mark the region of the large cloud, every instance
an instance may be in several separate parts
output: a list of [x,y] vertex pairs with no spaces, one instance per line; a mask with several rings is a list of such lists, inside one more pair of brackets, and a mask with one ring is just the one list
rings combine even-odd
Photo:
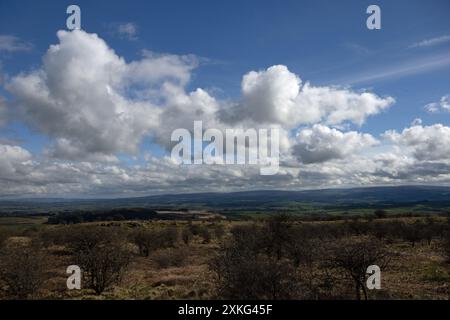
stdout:
[[199,88],[192,92],[188,93],[178,86],[167,84],[162,89],[161,93],[165,98],[165,104],[160,115],[160,126],[154,131],[153,135],[156,142],[168,150],[172,144],[171,139],[171,134],[175,129],[182,128],[192,131],[193,129],[194,121],[202,120],[204,129],[213,128],[221,129],[224,126],[216,119],[216,115],[220,107],[219,102],[206,91]]
[[269,186],[275,187],[281,184],[285,186],[298,185],[298,169],[281,168],[278,176],[268,179],[266,175],[261,177],[258,166],[185,166],[181,167],[167,157],[156,157],[148,156],[142,164],[131,166],[122,166],[118,164],[107,164],[78,161],[56,161],[52,159],[33,159],[29,152],[18,146],[0,146],[0,152],[6,152],[6,156],[0,160],[0,196],[59,195],[95,196],[142,195],[156,193],[205,191],[205,187],[218,191],[259,189]]
[[387,131],[384,135],[386,138],[392,141],[401,147],[408,148],[415,158],[419,160],[450,160],[450,128],[441,124],[434,124],[436,125],[426,126],[417,125],[404,129],[400,134],[394,130]]
[[321,125],[314,125],[313,127],[301,130],[297,135],[297,142],[293,147],[294,155],[302,162],[306,164],[311,163],[323,162],[334,159],[342,159],[348,157],[350,157],[364,148],[377,144],[377,140],[369,134],[363,134],[353,131],[344,133],[336,129]]
[[140,141],[152,129],[157,128],[160,110],[150,101],[161,99],[153,93],[166,83],[186,83],[189,79],[189,70],[195,66],[191,58],[173,56],[150,56],[146,54],[142,60],[127,63],[112,50],[96,35],[78,31],[68,32],[59,30],[58,35],[60,44],[52,45],[44,56],[42,68],[33,72],[16,76],[7,85],[7,89],[14,95],[18,107],[27,123],[57,141],[52,150],[53,154],[59,157],[74,159],[92,158],[111,159],[117,152],[137,153]]
[[[51,146],[44,152],[33,155],[21,147],[0,143],[0,195],[36,194],[107,195],[131,195],[157,193],[215,190],[220,191],[276,188],[281,189],[294,189],[314,187],[381,184],[430,181],[437,182],[449,181],[450,128],[440,125],[425,127],[417,125],[399,132],[391,131],[385,133],[386,140],[379,142],[372,135],[335,128],[348,128],[347,123],[362,124],[371,116],[386,110],[395,100],[390,97],[382,97],[370,92],[358,92],[337,87],[313,86],[283,66],[274,66],[262,71],[251,71],[242,78],[242,96],[234,101],[230,99],[220,100],[203,88],[187,90],[197,59],[190,55],[183,56],[143,51],[141,60],[127,61],[120,57],[98,36],[81,31],[67,32],[59,31],[59,43],[50,47],[44,57],[42,66],[33,72],[19,74],[7,81],[7,89],[12,95],[7,107],[17,107],[19,117],[33,128],[51,138]],[[210,166],[179,166],[166,156],[146,156],[140,145],[145,136],[170,151],[170,135],[175,128],[192,129],[194,120],[203,120],[203,128],[261,128],[276,127],[280,129],[280,173],[273,176],[260,176],[259,166]],[[120,161],[122,153],[138,157],[134,165]]]
[[27,162],[31,161],[31,154],[26,150],[18,146],[4,145],[0,143],[0,177],[3,179],[14,179],[23,171],[23,167]]
[[382,98],[370,92],[357,93],[350,90],[331,87],[315,87],[307,83],[303,84],[298,76],[288,70],[286,66],[277,65],[271,67],[264,71],[257,72],[253,71],[244,76],[242,82],[242,102],[221,115],[224,120],[235,123],[246,119],[266,123],[276,123],[291,128],[301,124],[324,122],[326,124],[338,124],[349,121],[359,125],[363,124],[367,117],[378,113],[392,105],[395,100],[391,97]]

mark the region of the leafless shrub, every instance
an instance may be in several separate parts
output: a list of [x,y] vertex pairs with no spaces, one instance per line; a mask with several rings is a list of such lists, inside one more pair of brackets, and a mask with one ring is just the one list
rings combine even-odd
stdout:
[[211,234],[207,226],[201,226],[201,228],[199,230],[198,234],[202,239],[203,237],[203,243],[209,243],[211,240]]
[[27,243],[25,244],[16,244],[8,246],[2,249],[0,264],[0,279],[6,284],[5,291],[7,297],[14,299],[25,299],[34,298],[44,282],[47,279],[46,264],[47,259],[45,253],[35,245]]
[[278,216],[265,222],[262,227],[255,224],[237,225],[230,229],[231,238],[223,244],[219,252],[210,262],[210,268],[215,274],[217,294],[220,298],[231,299],[289,299],[304,298],[310,296],[308,288],[304,286],[298,267],[293,261],[295,258],[302,260],[299,247],[291,246],[294,235],[287,217]]
[[220,240],[224,237],[225,233],[225,230],[223,225],[219,223],[220,224],[214,224],[212,230],[213,228],[213,232],[216,239]]
[[287,261],[273,259],[261,254],[257,254],[248,248],[245,249],[232,245],[231,246],[222,248],[220,253],[210,263],[210,267],[216,276],[216,283],[217,293],[220,298],[245,300],[252,299],[294,299],[299,291],[296,287],[298,283],[296,280],[297,275],[295,269]]
[[119,283],[130,261],[131,256],[123,235],[119,230],[112,230],[111,228],[93,227],[81,227],[72,229],[69,242],[69,246],[73,253],[74,264],[78,265],[82,269],[84,282],[87,283],[87,287],[93,290],[98,295],[111,286],[115,284]]
[[372,223],[368,223],[363,221],[357,220],[356,219],[354,220],[346,223],[348,224],[346,225],[349,231],[352,235],[358,235],[356,236],[363,235],[368,235],[369,232],[371,227]]
[[151,255],[151,259],[156,263],[159,268],[178,267],[183,266],[185,262],[188,257],[188,254],[184,248],[170,248],[168,249],[164,249],[156,251]]
[[423,238],[423,230],[422,230],[420,225],[418,224],[403,224],[402,227],[402,235],[403,239],[411,243],[412,246],[414,247],[416,243],[422,240]]
[[153,251],[158,249],[170,247],[174,247],[178,239],[178,230],[176,226],[169,226],[159,230],[152,230],[144,229],[136,231],[132,236],[132,241],[138,246],[139,252],[142,256],[148,256]]
[[44,228],[46,229],[40,231],[39,237],[45,247],[48,247],[52,245],[62,245],[66,244],[70,237],[71,227],[60,227],[56,228]]
[[190,241],[191,242],[193,235],[190,229],[191,228],[183,228],[182,232],[181,233],[181,237],[184,244],[189,245]]
[[308,234],[303,232],[305,228],[297,228],[291,230],[291,234],[290,241],[286,245],[286,249],[289,257],[293,262],[296,267],[303,265],[311,266],[316,258],[319,252],[318,247],[319,242],[314,240],[314,238],[308,237]]
[[3,229],[0,229],[0,249],[9,237],[10,236],[9,232]]
[[211,239],[211,234],[209,230],[208,231],[208,226],[207,226],[203,224],[190,223],[188,227],[192,235],[201,237],[202,238],[204,243],[209,243]]
[[261,238],[265,241],[264,246],[266,247],[268,255],[273,256],[279,261],[286,253],[287,244],[291,243],[292,237],[292,233],[291,231],[292,225],[289,220],[289,216],[285,215],[277,215],[270,218],[266,221],[262,231],[265,236]]
[[340,269],[349,279],[353,281],[357,301],[361,299],[361,291],[363,292],[364,300],[368,298],[365,284],[367,268],[371,265],[378,265],[382,270],[387,266],[390,256],[382,242],[372,237],[354,237],[347,239],[343,239],[333,243],[329,248],[329,266],[336,268],[339,272]]
[[387,216],[387,212],[385,210],[381,209],[378,209],[374,211],[374,214],[376,218],[381,219],[386,217]]

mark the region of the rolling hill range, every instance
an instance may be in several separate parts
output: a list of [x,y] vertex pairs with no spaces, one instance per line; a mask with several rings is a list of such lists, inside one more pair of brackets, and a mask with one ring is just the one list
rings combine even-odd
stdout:
[[291,191],[268,190],[222,193],[203,193],[158,195],[134,198],[106,199],[34,199],[6,200],[0,201],[0,215],[46,214],[60,212],[72,212],[80,210],[88,211],[117,209],[124,208],[148,208],[156,210],[205,210],[227,214],[236,213],[260,213],[283,212],[298,214],[321,213],[336,213],[371,212],[375,209],[388,209],[394,212],[398,211],[446,213],[450,210],[450,187],[430,186],[394,186],[392,187],[377,187]]

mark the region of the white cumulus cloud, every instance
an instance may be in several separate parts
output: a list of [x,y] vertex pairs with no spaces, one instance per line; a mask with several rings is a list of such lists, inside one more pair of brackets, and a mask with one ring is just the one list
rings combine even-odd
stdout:
[[387,131],[383,136],[400,146],[409,148],[415,158],[419,160],[446,160],[450,159],[450,128],[441,124],[433,124],[435,125],[428,126],[416,125],[405,129],[400,133],[394,130]]
[[101,39],[95,34],[89,34],[83,31],[76,30],[72,32],[58,31],[59,44],[51,45],[44,57],[42,68],[27,74],[20,74],[12,78],[5,86],[15,98],[15,102],[24,120],[39,131],[55,139],[56,143],[52,148],[53,154],[59,157],[73,159],[93,158],[104,159],[112,158],[116,152],[137,153],[142,138],[158,126],[160,110],[150,101],[161,99],[160,95],[154,96],[163,85],[185,83],[189,77],[189,70],[194,68],[192,58],[173,56],[145,56],[140,60],[129,63],[119,56]]
[[358,125],[362,125],[368,116],[375,115],[386,109],[396,101],[391,97],[383,98],[369,92],[358,93],[350,90],[333,87],[315,87],[308,83],[302,84],[300,77],[289,71],[287,67],[282,65],[277,65],[260,72],[252,71],[244,76],[242,82],[242,102],[223,113],[222,117],[225,121],[236,122],[247,119],[257,122],[280,124],[286,127],[293,128],[301,124],[312,124],[321,122],[328,125],[339,124],[345,122],[352,122]]
[[364,148],[375,145],[379,142],[374,137],[369,134],[364,134],[353,131],[347,132],[342,132],[336,129],[325,126],[324,125],[316,124],[311,128],[307,128],[299,131],[296,138],[297,142],[293,147],[293,153],[301,162],[306,164],[313,163],[318,163],[328,161],[334,159],[342,159],[353,156]]

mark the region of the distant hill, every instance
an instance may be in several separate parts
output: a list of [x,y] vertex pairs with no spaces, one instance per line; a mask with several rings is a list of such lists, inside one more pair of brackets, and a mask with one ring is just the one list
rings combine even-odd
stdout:
[[64,199],[36,199],[0,201],[0,215],[25,213],[32,214],[51,212],[64,212],[76,210],[95,210],[125,208],[150,208],[156,210],[191,210],[204,209],[216,211],[275,211],[303,211],[323,209],[330,210],[349,210],[357,208],[379,208],[410,207],[417,206],[434,211],[446,211],[450,206],[450,187],[430,186],[394,186],[390,187],[375,187],[294,191],[282,191],[268,190],[222,193],[203,193],[158,195],[134,198],[108,199],[91,199],[87,200],[77,199],[72,200]]
[[269,190],[222,193],[206,193],[184,194],[152,196],[132,199],[125,199],[138,202],[175,203],[207,203],[211,205],[229,205],[236,202],[246,201],[247,202],[266,203],[282,201],[296,201],[323,204],[337,204],[391,202],[401,203],[429,201],[450,201],[450,187],[424,186],[395,186],[391,187],[373,187],[359,188],[337,189],[327,189],[296,191],[285,191]]

